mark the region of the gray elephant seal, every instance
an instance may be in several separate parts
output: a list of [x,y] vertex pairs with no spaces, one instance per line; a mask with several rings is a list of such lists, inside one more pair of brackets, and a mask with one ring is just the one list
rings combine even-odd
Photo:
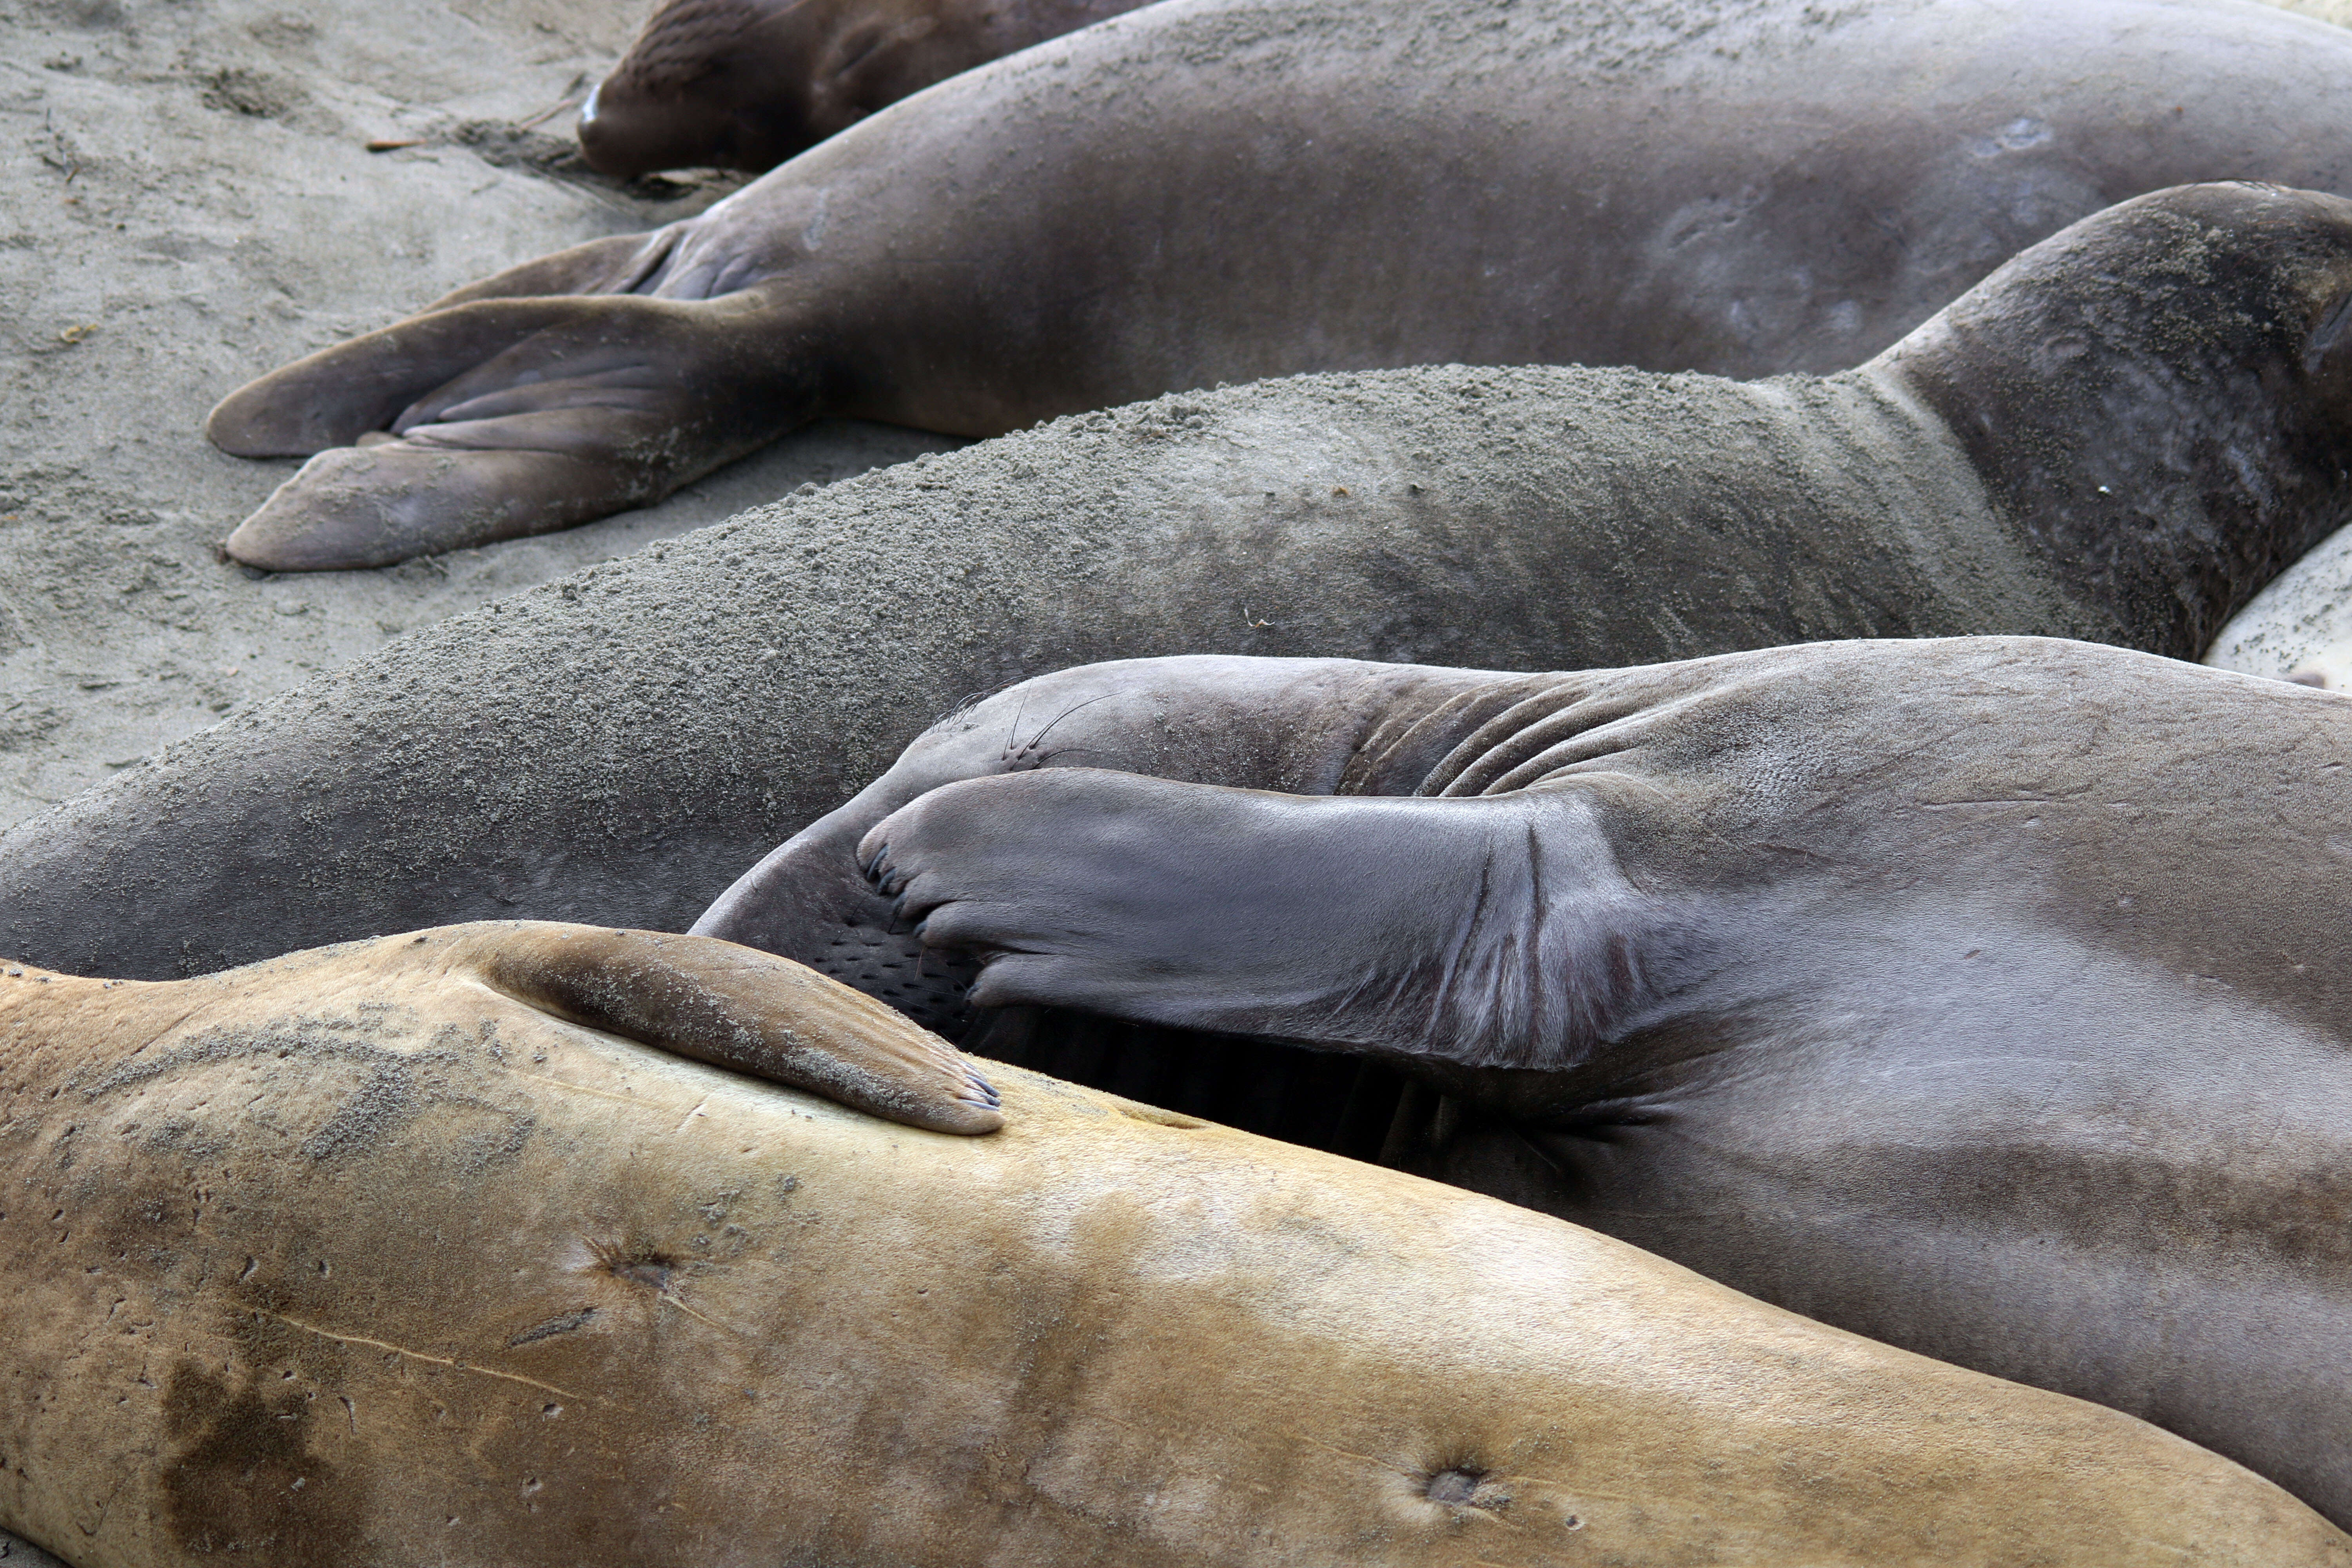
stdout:
[[824,413],[982,437],[1179,389],[1305,372],[1447,363],[1618,364],[1746,376],[1846,368],[1884,349],[2021,248],[2117,200],[2189,181],[2250,177],[2352,192],[2351,33],[2257,5],[2144,0],[1869,0],[1831,8],[1780,1],[1167,0],[962,75],[853,128],[689,222],[545,257],[449,296],[420,316],[311,356],[230,395],[206,426],[224,450],[251,456],[317,455],[229,539],[236,558],[273,571],[371,565],[560,527],[647,502]]
[[664,169],[710,166],[762,172],[905,96],[957,73],[1129,10],[1144,0],[668,0],[656,7],[628,51],[583,104],[577,131],[583,155],[597,171],[624,179]]
[[[1214,651],[1372,658],[1487,668],[1604,667],[1816,638],[2006,631],[2083,637],[2186,656],[2281,563],[2347,521],[2347,339],[2337,331],[2352,281],[2352,206],[2336,198],[2238,185],[2184,189],[2128,203],[2033,249],[1871,366],[1839,377],[1754,384],[1582,369],[1429,369],[1261,384],[1085,417],[856,479],[442,623],[200,735],[0,837],[0,952],[68,971],[155,977],[206,970],[321,942],[455,920],[531,916],[679,930],[770,848],[853,795],[931,721],[973,692],[1089,659]],[[1958,432],[1990,427],[1980,468]]]
[[[1005,1126],[986,1138],[924,1132],[656,1049],[723,1017],[816,1076],[898,1061],[944,1107],[967,1110],[950,1050],[870,1000],[767,957],[695,939],[505,923],[414,933],[183,983],[129,984],[9,969],[0,979],[0,1522],[110,1568],[240,1561],[269,1568],[794,1563],[864,1568],[1118,1563],[1142,1568],[1448,1568],[1733,1562],[1772,1568],[1921,1563],[2346,1568],[2352,1542],[2284,1492],[2224,1459],[2116,1413],[1927,1361],[1772,1309],[1602,1236],[1470,1194],[1192,1121],[1014,1070],[1003,1076]],[[576,1027],[583,991],[632,1027]]]
[[[1814,645],[1642,668],[1537,676],[1339,662],[1210,658],[1111,663],[1027,683],[942,723],[866,792],[732,891],[698,929],[822,957],[845,930],[913,926],[898,945],[978,958],[977,1005],[1056,1007],[1376,1057],[1444,1091],[1390,1131],[1390,1161],[1605,1230],[1782,1306],[1909,1349],[2137,1414],[2249,1465],[2342,1523],[2352,1516],[2352,1240],[2340,1222],[2352,1161],[2352,945],[2340,921],[2352,701],[2305,689],[2069,642],[1990,639]],[[1004,735],[1056,719],[1049,748],[1008,759]]]

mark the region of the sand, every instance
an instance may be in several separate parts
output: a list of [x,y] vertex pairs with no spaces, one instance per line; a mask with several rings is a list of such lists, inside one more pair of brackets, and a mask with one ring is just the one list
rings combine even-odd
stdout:
[[[613,60],[641,18],[642,0],[378,0],[317,9],[267,0],[0,0],[0,826],[79,790],[155,748],[425,624],[793,490],[959,442],[921,433],[844,422],[815,427],[652,509],[569,532],[366,573],[259,578],[217,555],[217,542],[296,466],[229,458],[203,442],[199,423],[218,396],[287,359],[401,316],[446,289],[536,253],[690,215],[740,182],[718,174],[619,185],[589,174],[570,153],[572,115],[560,111],[528,132],[515,126],[577,94]],[[370,140],[417,144],[371,154]]]

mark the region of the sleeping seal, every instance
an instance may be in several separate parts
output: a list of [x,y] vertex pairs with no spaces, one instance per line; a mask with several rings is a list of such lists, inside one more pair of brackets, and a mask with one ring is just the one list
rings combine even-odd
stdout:
[[[927,1133],[647,1048],[729,1018],[757,1038],[797,1039],[803,1068],[908,1062],[940,1105],[968,1110],[952,1052],[866,998],[726,944],[540,925],[410,934],[186,983],[128,985],[10,969],[0,984],[0,1523],[103,1568],[237,1561],[272,1568],[778,1563],[871,1568],[1100,1563],[1270,1568],[1739,1564],[2347,1567],[2352,1542],[2281,1489],[2220,1458],[2117,1413],[1929,1362],[1771,1309],[1604,1237],[1473,1194],[1158,1112],[1014,1069],[1001,1076],[1004,1130],[986,1138]],[[583,999],[631,1037],[578,1026]]]
[[270,570],[364,566],[564,526],[652,500],[820,414],[848,415],[974,437],[1181,389],[1304,372],[1447,363],[1619,364],[1744,376],[1846,368],[1882,350],[2019,250],[2110,203],[2180,182],[2249,177],[2352,193],[2352,125],[2342,111],[2352,34],[2237,0],[1862,0],[1832,7],[1772,0],[1167,0],[967,73],[858,124],[691,221],[537,259],[447,297],[417,317],[311,356],[231,394],[206,426],[223,449],[247,456],[318,455],[229,538],[237,559]]
[[1207,651],[1361,657],[1494,668],[1601,667],[1816,638],[2003,631],[2078,636],[2187,657],[2283,563],[2352,518],[2343,456],[2352,439],[2352,205],[2337,198],[2229,184],[2163,193],[2112,209],[2032,249],[1873,364],[1840,377],[1751,384],[1584,369],[1427,369],[1262,384],[1096,415],[856,479],[442,623],[204,733],[0,837],[0,952],[69,971],[161,977],[437,921],[530,915],[679,930],[766,850],[852,794],[966,695],[1076,661]]
[[625,179],[660,170],[705,165],[762,172],[864,117],[938,80],[1134,7],[1143,0],[667,0],[656,7],[628,51],[582,106],[577,132],[583,155],[600,173]]
[[[1988,638],[1811,645],[1639,668],[1538,676],[1326,661],[1202,658],[1105,664],[1019,686],[942,724],[858,798],[782,848],[696,928],[831,965],[902,948],[895,984],[958,988],[977,957],[976,1005],[1049,1006],[1378,1058],[1448,1097],[1412,1096],[1387,1136],[1387,1160],[1605,1230],[1775,1303],[1923,1353],[2129,1411],[2242,1461],[2344,1523],[2352,1512],[2352,945],[2340,915],[2352,822],[2352,701],[2304,688],[2072,642]],[[1003,739],[1052,722],[1050,741],[1008,758]]]

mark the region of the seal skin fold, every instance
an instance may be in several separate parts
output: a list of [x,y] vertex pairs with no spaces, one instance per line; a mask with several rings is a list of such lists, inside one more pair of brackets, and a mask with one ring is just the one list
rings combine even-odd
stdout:
[[[79,981],[12,965],[0,984],[0,1524],[98,1568],[238,1560],[262,1565],[753,1563],[883,1565],[1618,1563],[2342,1565],[2352,1542],[2273,1486],[2218,1457],[2116,1413],[1933,1363],[1766,1307],[1607,1237],[1473,1194],[1179,1118],[1015,1069],[1003,1075],[1004,1129],[985,1139],[930,1134],[562,1021],[485,981],[592,938],[625,978],[638,939],[526,925],[398,936],[178,984]],[[709,948],[674,937],[646,965],[675,973]],[[819,989],[773,994],[773,1013],[799,1026]],[[906,1025],[872,1008],[873,1049]]]
[[233,454],[316,456],[228,540],[238,560],[274,571],[364,566],[561,526],[649,501],[817,416],[843,414],[979,437],[1172,391],[1304,372],[1435,363],[1591,363],[1747,376],[1843,369],[1874,355],[2021,250],[2113,202],[2189,181],[2254,177],[2314,190],[2352,190],[2352,131],[2340,109],[2352,35],[2248,2],[1878,0],[1830,9],[1790,3],[1536,0],[1498,12],[1482,0],[1172,0],[1007,57],[868,118],[696,217],[638,238],[601,239],[483,281],[394,326],[303,359],[227,395],[206,433]]
[[[1780,1305],[1933,1356],[2131,1411],[2252,1466],[2340,1522],[2352,1519],[2352,1247],[2340,1223],[2352,1157],[2352,952],[2339,918],[2352,703],[2326,693],[2072,642],[1987,638],[1823,644],[1631,669],[1533,675],[1313,660],[1193,658],[1099,664],[1025,683],[940,723],[859,797],[784,845],[718,901],[695,929],[802,958],[863,985],[926,967],[970,993],[929,999],[937,1026],[1017,1060],[950,1004],[1079,1010],[1172,1029],[1284,1040],[1380,1059],[1412,1082],[1382,1142],[1382,1160],[1603,1229]],[[899,931],[895,967],[844,931]],[[1051,728],[1045,744],[1006,746],[1014,729]]]
[[665,169],[710,166],[761,173],[880,109],[949,76],[1134,8],[1141,0],[664,0],[621,59],[582,106],[577,134],[583,157],[599,172],[625,180]]

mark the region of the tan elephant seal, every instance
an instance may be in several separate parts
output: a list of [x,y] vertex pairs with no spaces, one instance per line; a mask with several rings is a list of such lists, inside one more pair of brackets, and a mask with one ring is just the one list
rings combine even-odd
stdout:
[[2021,249],[2117,201],[2184,182],[2249,178],[2352,193],[2352,127],[2342,111],[2352,33],[2232,0],[1860,0],[1830,7],[1790,0],[1167,0],[956,77],[866,120],[689,221],[530,261],[446,297],[419,315],[291,364],[226,396],[205,428],[230,453],[312,459],[228,540],[238,560],[272,570],[369,565],[558,528],[650,501],[816,416],[845,414],[975,437],[1174,391],[1306,372],[1435,364],[1605,364],[1748,377],[1843,369],[1872,357]]
[[620,62],[592,91],[581,109],[577,134],[583,156],[597,171],[620,178],[693,165],[762,172],[897,100],[945,78],[1133,8],[1144,0],[667,0],[656,7]]
[[1629,1564],[2346,1565],[2352,1542],[2259,1477],[2127,1416],[1920,1359],[1768,1308],[1609,1238],[1470,1194],[1215,1128],[1010,1068],[994,1137],[946,1137],[680,1058],[561,1016],[619,1019],[660,1042],[674,1023],[823,1075],[897,1063],[934,1104],[972,1110],[953,1052],[871,1002],[726,944],[539,924],[401,935],[186,983],[101,983],[12,968],[0,981],[0,1522],[94,1568],[235,1560],[262,1565],[1030,1565]]

